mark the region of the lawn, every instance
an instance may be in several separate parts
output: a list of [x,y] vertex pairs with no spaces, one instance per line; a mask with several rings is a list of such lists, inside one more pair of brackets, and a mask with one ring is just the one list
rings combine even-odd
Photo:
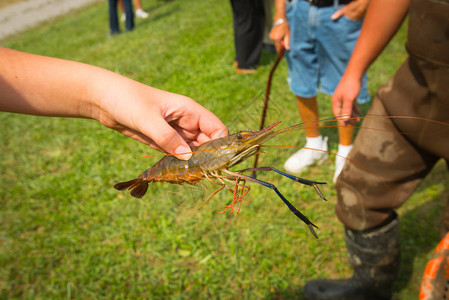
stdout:
[[[319,227],[319,239],[315,239],[304,224],[297,219],[271,190],[253,184],[238,215],[217,214],[233,196],[223,190],[202,209],[198,209],[214,190],[214,186],[196,187],[155,183],[144,198],[136,199],[113,188],[114,183],[133,178],[157,161],[156,157],[136,159],[156,152],[91,120],[36,117],[2,113],[0,117],[0,206],[0,298],[59,299],[67,298],[88,299],[160,299],[234,298],[239,299],[303,299],[302,286],[310,278],[351,276],[351,271],[347,263],[342,228],[334,213],[336,194],[332,179],[334,164],[333,158],[303,174],[304,178],[330,182],[322,190],[329,202],[322,201],[310,187],[302,186],[276,174],[260,173],[259,178],[276,184],[281,192]],[[258,128],[266,81],[276,55],[264,52],[258,73],[250,75],[236,75],[232,66],[234,56],[231,8],[227,0],[191,1],[146,0],[142,2],[150,18],[136,21],[136,29],[131,33],[108,38],[107,4],[103,2],[45,24],[37,28],[0,42],[4,46],[23,51],[73,60],[103,67],[154,87],[190,96],[219,116],[232,131]],[[448,197],[447,174],[444,164],[439,163],[400,212],[403,256],[400,278],[395,287],[395,299],[416,299],[423,270],[439,238],[439,227],[442,210]],[[283,60],[274,77],[267,124],[280,120],[285,127],[300,122],[294,99],[288,88],[286,64]],[[390,77],[405,58],[406,25],[369,72],[371,94]],[[266,148],[260,164],[281,168],[286,158],[297,150],[289,148]],[[297,131],[275,138],[270,145],[303,145],[304,133]],[[322,118],[331,116],[330,97],[319,95]],[[336,129],[323,130],[329,136],[331,152],[336,150]],[[249,160],[242,168],[252,164]]]

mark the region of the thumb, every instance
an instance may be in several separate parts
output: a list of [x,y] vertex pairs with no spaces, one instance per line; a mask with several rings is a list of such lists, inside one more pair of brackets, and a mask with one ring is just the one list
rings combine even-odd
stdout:
[[283,41],[283,45],[285,50],[289,51],[290,49],[290,35],[288,35],[290,34],[286,35]]
[[353,103],[355,102],[351,101],[343,101],[342,106],[341,114],[342,118],[342,120],[346,122],[350,121],[352,115]]
[[343,16],[346,10],[346,6],[344,6],[344,7],[340,9],[331,15],[331,19],[334,20],[336,20]]
[[340,98],[334,93],[333,97],[332,98],[332,105],[333,115],[337,118],[339,118],[341,114],[341,108],[342,102]]
[[192,154],[190,148],[184,139],[178,134],[176,130],[171,127],[164,119],[159,119],[161,120],[156,120],[151,123],[148,129],[144,134],[148,136],[162,149],[168,153],[172,154],[176,157],[182,160],[187,160],[191,158]]

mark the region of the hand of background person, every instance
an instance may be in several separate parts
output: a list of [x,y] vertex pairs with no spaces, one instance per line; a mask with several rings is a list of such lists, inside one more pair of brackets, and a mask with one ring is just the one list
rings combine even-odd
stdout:
[[343,15],[349,19],[354,20],[359,20],[363,19],[367,10],[369,4],[369,0],[353,0],[342,8],[334,13],[331,17],[332,20],[336,20],[342,16],[344,16]]
[[281,18],[284,20],[283,23],[273,27],[270,32],[269,37],[272,41],[273,40],[277,51],[279,52],[281,48],[281,44],[286,50],[290,50],[290,34],[289,25],[285,18]]
[[350,124],[354,125],[356,122],[360,121],[360,111],[356,103],[356,100],[360,92],[361,88],[361,80],[350,76],[345,74],[340,81],[332,96],[332,107],[334,116],[338,119],[340,126],[345,126],[346,124]]
[[82,63],[25,53],[0,47],[0,111],[46,116],[89,118],[97,120],[106,126],[159,150],[174,154],[181,159],[188,159],[192,154],[182,154],[190,152],[189,145],[197,145],[212,139],[227,135],[227,128],[216,116],[190,98],[156,89],[107,70]]

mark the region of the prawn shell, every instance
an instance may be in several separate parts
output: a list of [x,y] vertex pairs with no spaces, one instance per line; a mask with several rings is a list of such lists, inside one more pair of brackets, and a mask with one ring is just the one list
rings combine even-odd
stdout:
[[203,178],[201,171],[198,167],[194,167],[190,161],[186,161],[178,159],[172,156],[168,156],[163,158],[152,167],[144,171],[139,177],[146,181],[151,182],[160,182],[179,183],[177,184],[186,183],[195,184]]
[[232,142],[235,138],[235,135],[230,135],[226,137],[213,140],[196,147],[192,147],[193,154],[189,162],[189,168],[200,168],[204,171],[211,171],[220,169],[226,167],[231,159],[236,155],[237,151],[236,147],[232,147]]

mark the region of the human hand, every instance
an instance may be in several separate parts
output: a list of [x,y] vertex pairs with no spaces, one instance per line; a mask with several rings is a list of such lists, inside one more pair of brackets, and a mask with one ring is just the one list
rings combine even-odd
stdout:
[[159,150],[170,153],[181,159],[189,159],[191,155],[189,146],[199,145],[209,140],[227,135],[228,131],[225,125],[212,113],[188,97],[159,90],[123,77],[118,77],[116,84],[109,83],[110,89],[104,95],[97,106],[98,110],[92,113],[93,117],[108,127]]
[[[106,126],[159,150],[174,154],[181,159],[187,159],[191,157],[189,145],[198,145],[215,138],[225,136],[228,131],[224,124],[213,114],[190,98],[156,89],[130,79],[102,68],[76,62],[31,54],[0,47],[0,66],[2,77],[0,81],[0,111],[46,116],[86,118],[96,119]],[[40,76],[35,76],[38,69]]]
[[369,1],[370,0],[354,0],[349,3],[339,10],[334,13],[331,17],[332,20],[336,20],[343,16],[343,15],[349,19],[354,20],[359,20],[363,19],[364,16],[368,7]]
[[333,94],[332,99],[332,107],[334,116],[336,117],[340,126],[345,126],[348,124],[355,125],[356,122],[360,121],[360,110],[355,101],[360,93],[361,87],[361,80],[353,78],[344,75],[343,76]]
[[283,46],[286,50],[290,50],[290,36],[289,25],[285,18],[283,18],[284,22],[283,23],[273,27],[270,32],[269,37],[272,41],[273,39],[277,52],[279,52],[282,47]]

